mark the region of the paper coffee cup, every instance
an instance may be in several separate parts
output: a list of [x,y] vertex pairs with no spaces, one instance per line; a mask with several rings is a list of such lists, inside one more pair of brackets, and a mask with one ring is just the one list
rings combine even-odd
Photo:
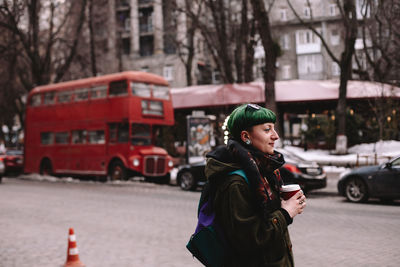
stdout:
[[280,188],[281,193],[281,197],[285,200],[289,199],[299,191],[301,190],[300,186],[297,184],[291,184],[287,185],[282,185],[281,190]]

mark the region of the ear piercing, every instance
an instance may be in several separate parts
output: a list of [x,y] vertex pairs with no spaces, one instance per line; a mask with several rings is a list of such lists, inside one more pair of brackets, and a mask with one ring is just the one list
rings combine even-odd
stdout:
[[251,140],[250,139],[246,139],[245,142],[248,146],[249,145],[251,144]]

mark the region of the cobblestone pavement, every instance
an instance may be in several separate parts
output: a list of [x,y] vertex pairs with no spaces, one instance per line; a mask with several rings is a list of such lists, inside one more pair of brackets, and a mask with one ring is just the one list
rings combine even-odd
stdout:
[[[47,267],[61,266],[66,260],[68,229],[74,227],[81,261],[89,267],[132,266],[176,267],[201,266],[186,250],[185,245],[195,226],[197,204],[200,192],[183,192],[178,187],[137,182],[118,185],[86,182],[74,183],[58,183],[31,181],[20,179],[5,178],[0,186],[0,267]],[[308,195],[308,206],[304,213],[296,217],[290,229],[294,250],[296,266],[398,266],[400,259],[399,249],[400,245],[400,203],[396,202],[391,205],[385,205],[372,201],[366,204],[348,203],[335,194],[334,183],[328,181],[328,188]]]

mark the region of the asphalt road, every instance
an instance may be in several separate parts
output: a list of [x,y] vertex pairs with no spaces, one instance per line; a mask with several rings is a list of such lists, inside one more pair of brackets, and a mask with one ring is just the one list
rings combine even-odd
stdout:
[[[0,267],[60,266],[65,263],[68,240],[68,228],[74,227],[81,261],[89,267],[129,266],[176,267],[201,266],[186,250],[185,245],[194,229],[196,221],[196,210],[200,192],[183,192],[177,186],[158,185],[137,181],[118,184],[105,184],[90,182],[57,182],[27,180],[20,178],[5,178],[0,186]],[[296,217],[293,224],[289,227],[293,244],[296,266],[398,266],[400,259],[400,202],[385,205],[373,200],[366,204],[356,204],[347,202],[336,194],[337,174],[330,174],[328,180],[328,188],[308,194],[308,205],[304,213]]]

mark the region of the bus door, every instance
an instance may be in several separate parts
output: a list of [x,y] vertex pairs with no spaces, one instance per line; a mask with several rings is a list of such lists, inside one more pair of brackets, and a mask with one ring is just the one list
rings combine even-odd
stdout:
[[108,124],[108,133],[107,152],[108,158],[117,156],[124,157],[126,160],[129,156],[130,151],[129,138],[129,122],[113,122]]

